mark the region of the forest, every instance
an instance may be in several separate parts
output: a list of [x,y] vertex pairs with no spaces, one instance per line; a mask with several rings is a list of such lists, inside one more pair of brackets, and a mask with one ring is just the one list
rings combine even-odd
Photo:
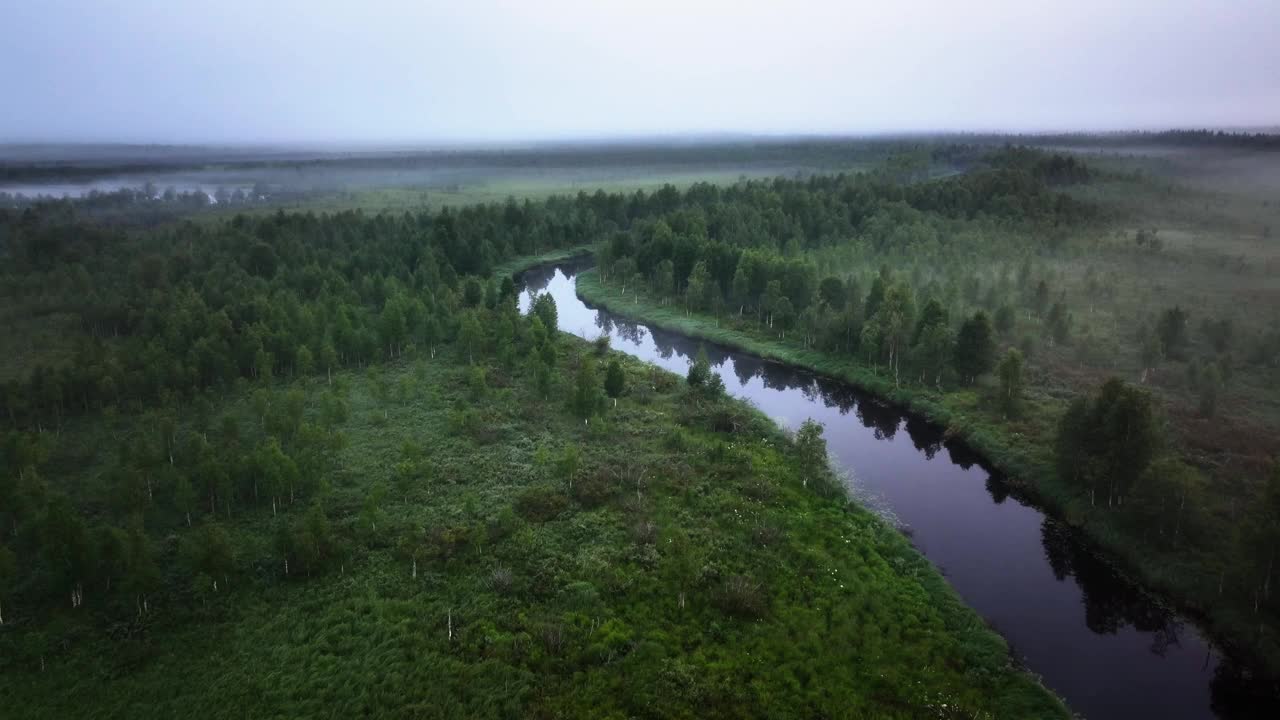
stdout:
[[1000,2],[541,2],[174,3],[8,2],[0,138],[0,720],[243,718],[1062,720],[1273,720],[1280,717],[1280,248],[1279,1]]
[[[1062,702],[1019,667],[1005,642],[979,619],[898,531],[845,496],[816,424],[787,435],[749,406],[730,398],[704,363],[683,379],[558,331],[556,303],[542,294],[521,314],[511,272],[678,211],[706,187],[624,195],[603,193],[402,214],[275,212],[196,222],[99,224],[66,201],[0,211],[5,334],[20,339],[3,366],[0,461],[0,693],[25,716],[235,717],[349,714],[407,717],[761,717],[857,714],[881,717],[1068,717]],[[744,205],[743,228],[757,220]]]
[[[1205,622],[1219,640],[1271,673],[1278,667],[1280,607],[1273,581],[1280,534],[1279,406],[1272,390],[1280,361],[1280,318],[1245,310],[1241,300],[1268,291],[1273,258],[1225,252],[1226,240],[1185,230],[1224,226],[1266,237],[1274,210],[1164,180],[1145,167],[1007,145],[939,144],[899,151],[867,171],[573,194],[392,212],[285,210],[265,187],[236,201],[252,208],[210,215],[200,194],[121,193],[0,207],[0,328],[14,340],[0,367],[0,687],[39,717],[61,717],[90,701],[106,715],[180,716],[351,713],[403,716],[709,716],[1060,717],[1067,713],[898,530],[846,494],[815,424],[786,433],[749,406],[729,397],[704,359],[684,379],[559,331],[555,301],[541,294],[520,313],[515,270],[585,252],[596,262],[576,285],[584,299],[637,319],[847,381],[936,424],[1008,475],[1013,490],[1087,536],[1129,572]],[[1162,208],[1192,213],[1176,228],[1159,226]]]

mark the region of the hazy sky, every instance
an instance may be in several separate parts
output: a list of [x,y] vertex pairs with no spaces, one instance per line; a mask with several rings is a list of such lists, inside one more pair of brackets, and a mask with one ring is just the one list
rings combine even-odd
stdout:
[[951,129],[1110,129],[1185,126],[1255,126],[1280,124],[1280,0],[971,0],[826,0],[642,0],[417,0],[14,0],[0,9],[0,140],[245,141],[381,141],[506,140],[718,132],[819,133]]

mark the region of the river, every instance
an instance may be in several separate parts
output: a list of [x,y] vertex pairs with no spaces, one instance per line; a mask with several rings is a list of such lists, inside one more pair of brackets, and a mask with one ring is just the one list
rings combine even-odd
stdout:
[[[915,546],[939,568],[965,601],[1008,640],[1018,658],[1086,719],[1280,717],[1280,702],[1256,696],[1241,668],[1208,642],[1195,626],[1157,602],[1098,558],[1075,532],[1011,495],[1006,484],[962,444],[944,440],[941,429],[880,402],[845,384],[707,343],[707,354],[730,394],[749,401],[782,425],[793,429],[809,417],[822,423],[829,450],[857,499],[879,510],[909,534]],[[580,260],[531,269],[521,276],[520,310],[528,311],[531,293],[550,293],[556,301],[560,330],[590,339],[607,333],[613,348],[684,375],[700,342],[590,307],[577,297],[575,276],[592,263]]]

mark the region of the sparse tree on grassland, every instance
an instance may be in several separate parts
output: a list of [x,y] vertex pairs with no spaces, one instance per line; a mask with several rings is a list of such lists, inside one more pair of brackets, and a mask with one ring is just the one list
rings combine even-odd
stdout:
[[584,355],[581,359],[571,400],[571,407],[573,411],[580,419],[587,420],[600,411],[601,399],[601,387],[597,375],[594,358]]
[[817,479],[826,468],[827,458],[827,448],[823,433],[823,428],[822,424],[810,418],[806,420],[796,432],[795,443],[802,479],[802,484],[807,487],[810,480]]
[[626,381],[625,374],[620,363],[617,359],[613,359],[608,363],[604,385],[606,394],[613,399],[616,407],[617,400],[625,391],[625,385]]
[[573,490],[573,481],[581,465],[581,452],[577,445],[571,444],[565,446],[558,458],[557,457],[554,464],[556,477],[565,482],[569,490]]
[[483,341],[483,333],[475,311],[469,311],[464,315],[459,332],[458,341],[466,353],[470,364],[475,364],[475,356]]
[[997,369],[1000,382],[1000,388],[999,392],[1000,406],[1006,417],[1016,414],[1020,408],[1023,391],[1023,356],[1017,349],[1010,348],[1002,358]]

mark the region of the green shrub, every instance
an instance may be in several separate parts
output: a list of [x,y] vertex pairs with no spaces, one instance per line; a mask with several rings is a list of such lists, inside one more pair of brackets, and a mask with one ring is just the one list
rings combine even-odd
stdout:
[[543,522],[553,519],[567,509],[569,502],[567,497],[561,491],[551,486],[537,485],[525,489],[518,497],[515,506],[516,511],[527,520],[534,522]]
[[607,477],[602,471],[578,479],[574,484],[572,492],[574,499],[585,508],[595,508],[604,504],[616,496],[617,490],[611,478]]
[[749,620],[762,618],[767,613],[767,598],[761,586],[746,575],[733,575],[726,578],[716,596],[716,602],[719,608],[728,615],[742,619]]

